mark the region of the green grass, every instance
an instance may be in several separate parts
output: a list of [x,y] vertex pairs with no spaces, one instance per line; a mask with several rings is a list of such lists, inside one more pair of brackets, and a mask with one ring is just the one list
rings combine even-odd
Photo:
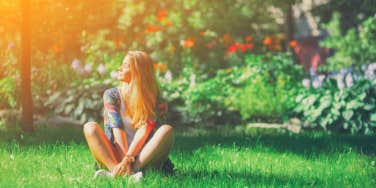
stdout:
[[63,128],[50,128],[40,127],[34,135],[15,135],[2,131],[0,137],[0,187],[123,187],[131,185],[133,187],[363,187],[376,187],[376,136],[329,135],[322,133],[303,133],[298,135],[272,130],[256,130],[244,132],[237,132],[227,129],[207,131],[203,130],[188,131],[187,129],[178,129],[175,144],[170,157],[176,166],[176,176],[165,177],[158,172],[148,171],[142,181],[138,183],[130,183],[124,178],[112,179],[93,179],[94,167],[93,159],[82,136],[81,129]]

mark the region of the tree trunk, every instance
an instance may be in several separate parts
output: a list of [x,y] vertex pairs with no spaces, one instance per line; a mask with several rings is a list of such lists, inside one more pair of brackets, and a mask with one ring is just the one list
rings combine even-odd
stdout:
[[292,8],[293,4],[291,3],[289,3],[287,9],[286,21],[287,25],[287,41],[290,42],[288,41],[294,40],[294,32],[295,28],[293,12]]
[[21,62],[21,93],[22,113],[22,117],[21,121],[22,125],[22,130],[25,132],[34,132],[33,123],[33,107],[31,93],[31,84],[30,55],[30,0],[22,0],[21,5],[22,22],[21,33],[21,50],[22,55]]

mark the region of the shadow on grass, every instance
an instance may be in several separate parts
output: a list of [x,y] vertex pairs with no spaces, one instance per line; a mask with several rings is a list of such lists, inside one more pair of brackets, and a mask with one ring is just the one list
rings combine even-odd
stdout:
[[[233,184],[234,182],[238,182],[242,184],[244,183],[248,185],[255,185],[271,186],[273,187],[277,185],[279,186],[284,185],[314,186],[324,184],[320,180],[316,178],[312,179],[306,178],[302,176],[296,175],[293,177],[286,176],[274,174],[271,172],[267,172],[263,173],[259,172],[251,172],[247,171],[241,172],[235,172],[227,170],[219,172],[218,170],[210,171],[205,170],[195,171],[194,170],[189,172],[177,171],[175,177],[177,178],[176,181],[179,181],[181,177],[183,179],[190,178],[195,179],[196,183],[198,181],[203,182],[214,183],[218,182],[223,183],[229,183]],[[230,181],[223,181],[224,180],[232,180]],[[227,185],[230,186],[235,186],[233,185]],[[217,181],[221,179],[222,181]]]
[[[376,135],[371,136],[359,135],[344,135],[334,134],[330,135],[320,132],[307,132],[300,134],[291,134],[287,132],[270,131],[262,129],[252,132],[244,133],[217,131],[208,131],[204,133],[195,135],[183,134],[185,130],[176,130],[177,134],[174,146],[175,152],[190,152],[206,145],[221,145],[221,147],[231,147],[235,146],[241,148],[250,148],[254,147],[271,149],[271,150],[283,153],[288,152],[297,154],[308,157],[319,154],[329,154],[339,152],[349,151],[372,156],[376,155]],[[66,126],[58,127],[38,126],[36,130],[33,134],[22,134],[18,132],[14,132],[0,131],[0,142],[16,142],[22,145],[38,145],[62,143],[66,144],[73,142],[80,144],[86,144],[82,130],[82,127]]]
[[175,143],[174,149],[184,151],[192,151],[206,145],[221,145],[221,147],[232,147],[234,146],[247,148],[258,147],[266,148],[283,153],[288,152],[308,157],[319,154],[328,154],[349,151],[371,156],[376,155],[376,135],[369,136],[363,135],[345,135],[333,134],[329,135],[322,132],[311,132],[299,134],[282,133],[257,131],[257,134],[231,133],[207,133],[209,134],[191,136],[187,135],[179,136]]
[[58,144],[67,144],[73,142],[79,144],[85,142],[82,127],[72,126],[68,125],[59,127],[51,127],[43,125],[35,126],[35,131],[32,133],[23,133],[19,130],[15,131],[15,130],[12,131],[0,130],[0,143],[15,142],[19,144],[24,146],[33,145]]

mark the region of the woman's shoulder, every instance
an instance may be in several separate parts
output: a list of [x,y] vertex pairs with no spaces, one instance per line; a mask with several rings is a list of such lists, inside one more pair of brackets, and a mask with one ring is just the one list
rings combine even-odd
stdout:
[[104,92],[103,97],[105,99],[109,99],[116,100],[120,99],[120,95],[119,91],[117,87],[113,87],[113,88],[106,89]]

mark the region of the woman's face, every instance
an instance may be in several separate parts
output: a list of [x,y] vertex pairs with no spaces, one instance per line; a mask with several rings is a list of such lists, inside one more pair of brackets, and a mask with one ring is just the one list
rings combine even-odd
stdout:
[[123,64],[118,68],[118,80],[121,81],[128,83],[131,81],[132,77],[130,69],[129,60],[128,62],[127,58],[128,57],[124,58]]

